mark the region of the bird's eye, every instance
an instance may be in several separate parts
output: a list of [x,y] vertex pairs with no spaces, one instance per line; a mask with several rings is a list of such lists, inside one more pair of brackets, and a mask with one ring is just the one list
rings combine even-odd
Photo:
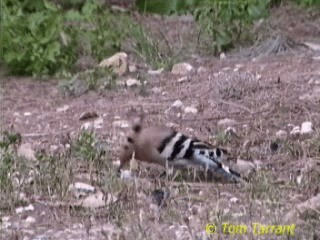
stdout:
[[134,142],[132,138],[130,137],[128,137],[127,140],[129,143],[133,143]]

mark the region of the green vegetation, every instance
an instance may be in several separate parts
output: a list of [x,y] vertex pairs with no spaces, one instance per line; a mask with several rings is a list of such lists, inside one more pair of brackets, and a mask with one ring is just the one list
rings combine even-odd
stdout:
[[200,6],[194,11],[195,18],[205,36],[209,36],[208,47],[214,51],[212,52],[218,53],[226,50],[234,45],[238,41],[250,34],[250,30],[255,20],[268,16],[269,5],[269,1],[263,0],[228,1],[224,0],[207,0],[202,2]]
[[114,53],[120,49],[122,41],[126,36],[125,28],[121,24],[127,24],[128,20],[125,16],[120,16],[112,15],[110,11],[96,1],[86,1],[77,9],[64,10],[58,5],[56,5],[46,0],[34,1],[4,0],[1,4],[2,13],[1,17],[2,25],[2,37],[0,43],[3,49],[3,54],[0,60],[4,62],[8,67],[10,73],[16,75],[51,75],[59,73],[69,72],[79,55],[91,56],[98,61],[105,57]]
[[171,69],[175,58],[175,55],[173,51],[170,46],[165,39],[165,38],[162,34],[162,38],[166,43],[166,47],[167,51],[164,51],[160,46],[160,41],[142,28],[143,27],[137,27],[132,31],[133,41],[132,48],[134,53],[143,61],[151,65],[153,68],[158,69],[160,68]]
[[[45,0],[34,1],[30,0],[4,0],[0,2],[2,31],[0,42],[2,53],[0,57],[0,62],[5,64],[9,74],[16,75],[49,76],[47,75],[68,76],[75,70],[75,63],[82,56],[87,56],[97,62],[120,50],[123,46],[126,39],[130,39],[130,43],[135,54],[154,68],[170,68],[175,58],[178,53],[173,51],[163,35],[159,37],[148,31],[142,26],[137,27],[138,23],[134,23],[133,18],[128,14],[112,12],[105,4],[98,1],[90,0],[76,0],[72,1],[58,0],[53,1]],[[285,1],[277,0],[247,0],[241,1],[225,0],[136,0],[136,6],[142,13],[173,14],[182,14],[191,13],[194,17],[199,28],[199,42],[207,49],[214,53],[225,51],[237,44],[238,41],[252,39],[251,30],[255,21],[268,16],[270,8],[278,6]],[[320,0],[290,0],[302,6],[311,7],[320,5]],[[161,45],[161,41],[167,43]]]

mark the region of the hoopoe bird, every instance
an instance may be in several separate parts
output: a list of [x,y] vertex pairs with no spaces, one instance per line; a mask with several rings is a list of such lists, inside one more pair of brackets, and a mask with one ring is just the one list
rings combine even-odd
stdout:
[[153,126],[144,128],[143,125],[143,115],[140,119],[133,124],[131,131],[127,136],[125,143],[122,146],[120,152],[120,165],[118,171],[120,171],[132,158],[134,153],[135,159],[145,162],[153,163],[161,165],[165,167],[168,166],[175,168],[200,167],[215,174],[219,175],[228,180],[234,182],[242,181],[241,175],[237,172],[222,164],[221,160],[225,151],[219,148],[216,148],[205,142],[195,139],[189,137],[168,127]]

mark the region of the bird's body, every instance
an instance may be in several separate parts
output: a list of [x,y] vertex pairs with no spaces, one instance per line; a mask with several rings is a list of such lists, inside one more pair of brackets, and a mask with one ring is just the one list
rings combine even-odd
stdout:
[[206,170],[216,173],[230,180],[237,181],[241,178],[240,174],[234,171],[221,163],[221,160],[224,153],[224,149],[216,148],[205,142],[190,137],[166,127],[159,127],[155,126],[151,127],[143,128],[142,120],[132,126],[132,132],[128,135],[125,143],[122,147],[120,157],[120,165],[119,170],[132,159],[133,152],[136,159],[145,162],[155,163],[164,166],[168,165],[177,168],[194,166],[198,166],[202,167]]

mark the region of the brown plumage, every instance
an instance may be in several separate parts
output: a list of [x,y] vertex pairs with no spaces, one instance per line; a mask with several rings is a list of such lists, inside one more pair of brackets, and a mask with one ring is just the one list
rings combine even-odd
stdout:
[[137,160],[158,164],[164,166],[182,167],[197,166],[203,167],[205,169],[224,176],[229,179],[236,181],[240,179],[240,174],[225,166],[220,162],[224,151],[219,148],[215,148],[209,144],[189,137],[181,133],[166,127],[143,127],[143,116],[140,119],[133,124],[131,131],[127,136],[127,138],[121,149],[120,156],[120,165],[119,170],[130,161],[134,153]]

